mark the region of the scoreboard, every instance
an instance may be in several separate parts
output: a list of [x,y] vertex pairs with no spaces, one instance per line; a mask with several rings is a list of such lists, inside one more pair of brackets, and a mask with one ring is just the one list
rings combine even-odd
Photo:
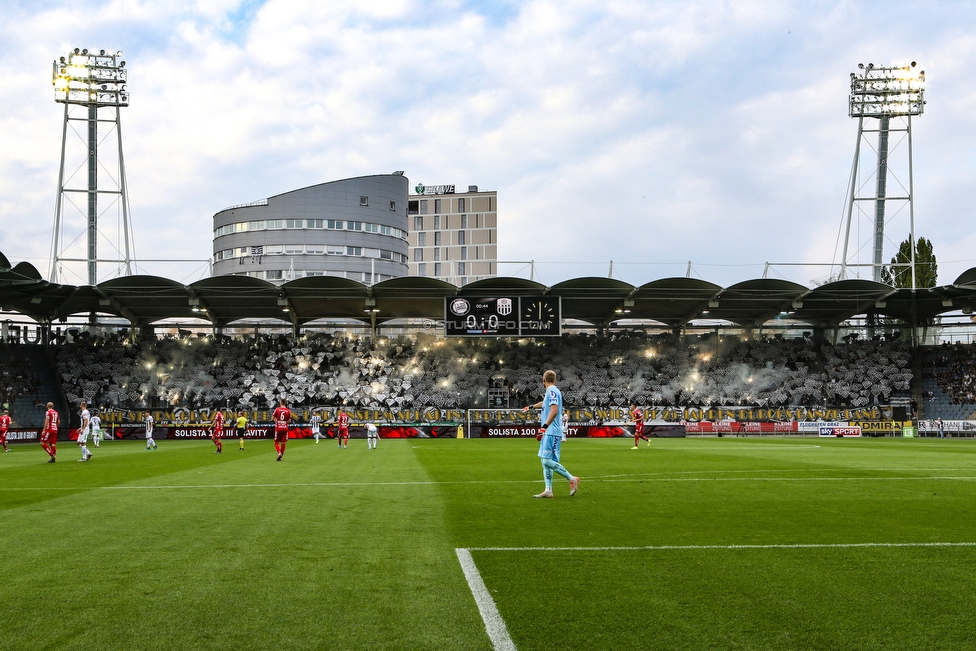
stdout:
[[445,336],[489,336],[493,337],[548,336],[559,336],[561,332],[561,302],[559,296],[541,296],[533,297],[518,296],[514,297],[445,297]]

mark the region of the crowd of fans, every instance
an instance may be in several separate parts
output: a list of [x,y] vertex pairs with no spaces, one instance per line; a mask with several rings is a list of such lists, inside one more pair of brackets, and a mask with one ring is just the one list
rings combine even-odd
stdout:
[[937,384],[950,399],[953,404],[976,404],[976,344],[957,344],[945,345],[936,350],[927,361],[926,368],[923,372],[923,378],[935,378]]
[[689,339],[634,331],[605,336],[568,335],[555,339],[445,339],[426,334],[373,339],[343,333],[300,336],[175,336],[134,343],[120,336],[95,337],[84,332],[58,347],[57,366],[68,401],[75,405],[83,399],[96,405],[132,408],[191,406],[263,408],[276,404],[279,397],[296,406],[425,407],[484,407],[489,384],[508,386],[513,404],[522,405],[538,400],[542,371],[555,368],[567,404],[576,406],[677,405],[752,405],[760,407],[819,404],[856,407],[886,403],[893,392],[908,390],[912,378],[909,347],[900,341],[848,340],[836,345],[807,338],[786,339],[780,336],[756,339],[709,335]]
[[[18,403],[22,404],[26,401],[35,404],[39,402],[39,374],[33,366],[33,362],[27,352],[18,346],[4,345],[4,362],[0,368],[0,408],[7,409]],[[17,413],[12,414],[16,419]]]

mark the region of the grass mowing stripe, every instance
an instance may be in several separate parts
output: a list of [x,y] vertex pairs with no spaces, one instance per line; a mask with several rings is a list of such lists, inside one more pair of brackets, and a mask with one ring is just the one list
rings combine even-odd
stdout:
[[495,651],[516,651],[516,648],[509,635],[504,621],[498,611],[495,603],[486,587],[469,551],[461,547],[455,550],[462,569],[485,625],[486,629]]

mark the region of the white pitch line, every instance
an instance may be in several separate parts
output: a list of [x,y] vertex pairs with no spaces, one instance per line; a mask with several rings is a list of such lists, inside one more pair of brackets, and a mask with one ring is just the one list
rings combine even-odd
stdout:
[[629,546],[577,547],[474,547],[466,548],[467,551],[488,552],[502,551],[515,552],[563,552],[586,551],[654,551],[683,550],[727,550],[802,549],[881,548],[931,548],[976,547],[976,542],[922,542],[920,543],[860,543],[756,544],[718,545],[663,545]]
[[488,591],[468,549],[462,548],[456,548],[456,553],[462,569],[485,625],[487,633],[496,651],[517,651],[515,646],[508,633],[505,623],[497,609],[495,602]]
[[[322,482],[288,483],[226,484],[148,485],[87,486],[67,487],[61,486],[41,487],[0,487],[0,491],[69,491],[76,492],[88,490],[145,490],[190,489],[264,488],[353,487],[459,485],[514,484],[538,484],[541,480],[479,480],[457,481],[411,481],[389,482]],[[976,475],[968,476],[912,476],[890,477],[648,477],[644,475],[635,475],[629,478],[624,475],[618,475],[622,478],[582,477],[588,481],[611,483],[615,482],[702,483],[735,482],[797,482],[894,481],[976,481]]]
[[612,482],[785,482],[815,482],[854,481],[905,481],[922,480],[945,481],[971,481],[976,480],[976,476],[908,476],[906,477],[765,477],[724,477],[690,478],[659,478],[603,479],[597,481]]

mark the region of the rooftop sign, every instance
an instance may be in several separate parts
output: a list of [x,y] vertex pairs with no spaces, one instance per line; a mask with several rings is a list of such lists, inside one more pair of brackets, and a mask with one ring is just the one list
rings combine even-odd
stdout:
[[455,193],[455,185],[445,185],[425,186],[421,183],[418,183],[415,189],[416,194],[421,195],[453,194]]

